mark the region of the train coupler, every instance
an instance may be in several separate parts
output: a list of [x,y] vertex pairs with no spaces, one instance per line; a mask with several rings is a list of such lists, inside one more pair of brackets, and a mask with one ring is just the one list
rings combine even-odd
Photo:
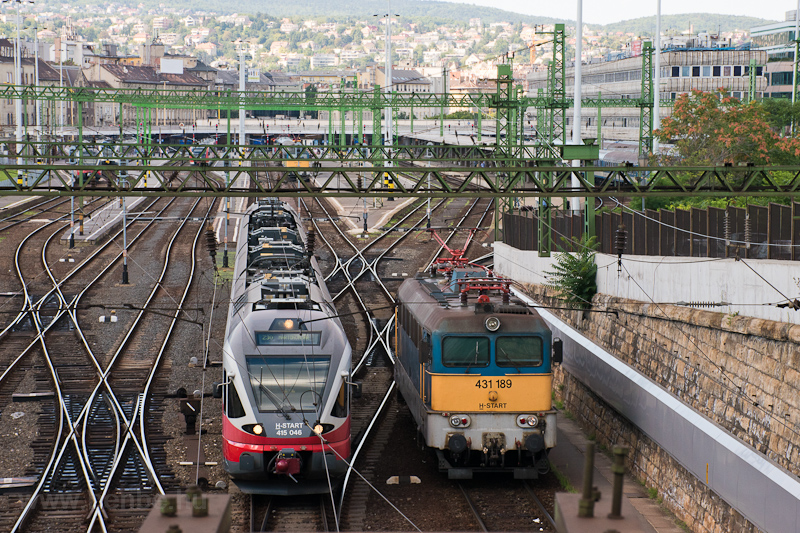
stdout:
[[293,448],[287,448],[281,450],[278,454],[275,461],[274,473],[288,476],[296,483],[298,482],[294,475],[300,472],[302,464],[302,460],[298,453]]

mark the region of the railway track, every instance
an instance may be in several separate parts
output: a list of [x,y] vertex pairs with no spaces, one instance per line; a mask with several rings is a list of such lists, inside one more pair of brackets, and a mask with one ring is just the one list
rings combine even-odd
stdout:
[[[153,359],[141,358],[142,350],[115,365],[115,360],[96,356],[81,325],[87,312],[79,303],[92,285],[102,285],[118,266],[122,254],[118,253],[94,271],[100,273],[88,282],[77,274],[107,255],[116,236],[111,236],[106,243],[65,274],[56,276],[48,266],[46,243],[42,248],[42,259],[52,286],[44,298],[33,297],[19,265],[18,269],[26,304],[15,321],[17,327],[26,320],[35,326],[37,340],[25,347],[19,342],[1,344],[19,353],[0,378],[0,391],[14,391],[11,375],[27,368],[36,368],[36,389],[55,391],[54,400],[42,408],[39,420],[40,436],[33,446],[38,457],[33,473],[38,481],[25,507],[9,505],[0,514],[0,522],[6,530],[41,529],[72,531],[99,529],[126,531],[137,528],[152,499],[142,496],[178,486],[170,483],[169,469],[162,452],[165,439],[158,428],[163,398],[152,393],[152,389],[165,390],[165,385],[156,374],[169,338],[169,330]],[[185,278],[183,295],[166,293],[180,285],[163,278],[154,281],[153,292],[165,293],[170,306],[177,309],[168,330],[173,328],[191,282],[195,266],[193,261],[188,276],[181,264],[189,248],[194,259],[198,240],[204,227],[202,222],[174,255],[178,258],[173,269]],[[148,253],[136,243],[155,223],[157,216],[129,241],[129,251]],[[176,211],[183,222],[173,236],[165,257],[191,217]],[[70,324],[67,333],[58,336],[57,324]],[[135,487],[137,497],[126,503],[121,496],[131,494]],[[12,339],[13,323],[0,339]],[[139,381],[135,393],[125,380]],[[58,231],[49,236],[48,243],[57,235]],[[160,314],[157,322],[167,323]],[[69,283],[78,284],[72,289],[67,289]],[[59,517],[54,529],[53,516]],[[137,224],[135,215],[129,225]]]
[[[344,242],[354,255],[347,259],[341,258],[336,250],[342,249],[332,243],[322,232],[314,217],[315,228],[333,256],[333,267],[328,280],[339,274],[344,280],[344,287],[340,288],[334,299],[338,300],[348,293],[353,294],[349,308],[366,317],[361,332],[369,328],[370,333],[361,358],[354,366],[354,374],[363,380],[364,395],[369,397],[366,403],[354,399],[352,412],[354,449],[350,462],[358,468],[351,468],[345,478],[339,500],[341,523],[346,530],[364,530],[367,519],[367,502],[375,488],[373,484],[375,471],[385,455],[390,433],[397,415],[397,409],[386,408],[392,403],[394,383],[392,378],[393,352],[390,339],[393,328],[393,313],[383,322],[372,314],[370,307],[376,307],[376,292],[393,307],[394,299],[392,292],[383,282],[379,262],[404,243],[415,232],[405,231],[384,249],[375,251],[375,257],[367,257],[367,252],[389,236],[396,236],[395,230],[404,225],[419,229],[426,221],[426,216],[419,216],[424,204],[418,204],[388,229],[361,249],[355,245],[337,224],[333,224],[337,240]],[[473,201],[458,220],[457,226],[465,223],[479,203]],[[326,219],[333,220],[329,212],[321,203],[317,206],[322,209]],[[433,212],[446,206],[446,202],[440,202],[434,207]],[[481,222],[489,210],[488,205],[477,223]],[[380,347],[384,353],[376,353]],[[368,289],[368,294],[362,295]]]
[[255,532],[277,531],[284,532],[303,532],[316,531],[325,532],[329,531],[329,511],[331,503],[329,495],[313,495],[293,497],[267,496],[251,495],[250,513],[251,521],[250,531]]
[[527,482],[515,482],[510,484],[506,481],[488,477],[483,479],[458,483],[458,487],[471,512],[478,529],[486,533],[497,531],[533,531],[556,532],[554,520],[534,491]]

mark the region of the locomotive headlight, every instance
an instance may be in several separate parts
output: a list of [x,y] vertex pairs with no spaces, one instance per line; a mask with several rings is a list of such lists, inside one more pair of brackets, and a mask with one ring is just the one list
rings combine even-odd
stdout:
[[501,324],[499,318],[491,316],[486,319],[485,324],[486,329],[491,332],[494,332],[498,330]]
[[539,416],[532,414],[521,414],[516,419],[518,427],[525,428],[536,428],[539,424]]
[[286,330],[290,330],[294,329],[294,321],[290,319],[286,319],[288,320],[285,320],[283,325]]
[[322,425],[320,424],[316,424],[313,429],[313,430],[316,435],[320,435],[323,433],[324,429]]
[[468,415],[452,415],[449,420],[451,426],[456,428],[461,427],[468,427],[472,421]]
[[261,435],[263,432],[263,426],[259,425],[261,424],[257,424],[253,426],[253,433],[257,435]]

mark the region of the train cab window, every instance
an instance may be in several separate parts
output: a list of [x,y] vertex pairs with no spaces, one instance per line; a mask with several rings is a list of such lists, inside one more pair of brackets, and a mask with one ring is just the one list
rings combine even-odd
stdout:
[[232,382],[224,386],[227,388],[227,396],[225,404],[227,417],[231,419],[240,418],[245,416],[243,406],[235,386]]
[[523,367],[540,366],[543,362],[543,348],[542,339],[538,337],[527,337],[510,336],[506,337],[498,337],[496,341],[496,364],[500,367]]
[[442,348],[442,362],[445,367],[483,367],[488,366],[490,357],[490,345],[488,337],[462,337],[448,336],[443,339]]
[[348,391],[349,387],[344,379],[343,381],[332,410],[332,416],[339,418],[345,418],[347,415],[349,401],[348,400]]
[[286,414],[298,411],[313,411],[322,397],[325,387],[330,366],[330,356],[305,356],[250,356],[246,358],[248,373],[257,408],[262,412],[281,412]]

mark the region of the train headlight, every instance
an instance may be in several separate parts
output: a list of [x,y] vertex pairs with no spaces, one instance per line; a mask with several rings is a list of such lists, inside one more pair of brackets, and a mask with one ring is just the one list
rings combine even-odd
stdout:
[[486,319],[485,324],[486,329],[491,332],[495,332],[499,329],[501,324],[499,319],[495,316],[491,316]]
[[468,427],[472,421],[468,415],[452,415],[449,420],[451,426],[456,428],[461,427]]
[[320,424],[316,424],[313,429],[313,430],[316,435],[320,435],[323,433],[324,429],[322,425]]
[[539,424],[539,416],[532,414],[529,415],[523,414],[517,417],[517,426],[524,428],[536,428]]
[[241,427],[242,430],[248,433],[258,436],[264,436],[265,431],[263,426],[260,424],[246,424]]

